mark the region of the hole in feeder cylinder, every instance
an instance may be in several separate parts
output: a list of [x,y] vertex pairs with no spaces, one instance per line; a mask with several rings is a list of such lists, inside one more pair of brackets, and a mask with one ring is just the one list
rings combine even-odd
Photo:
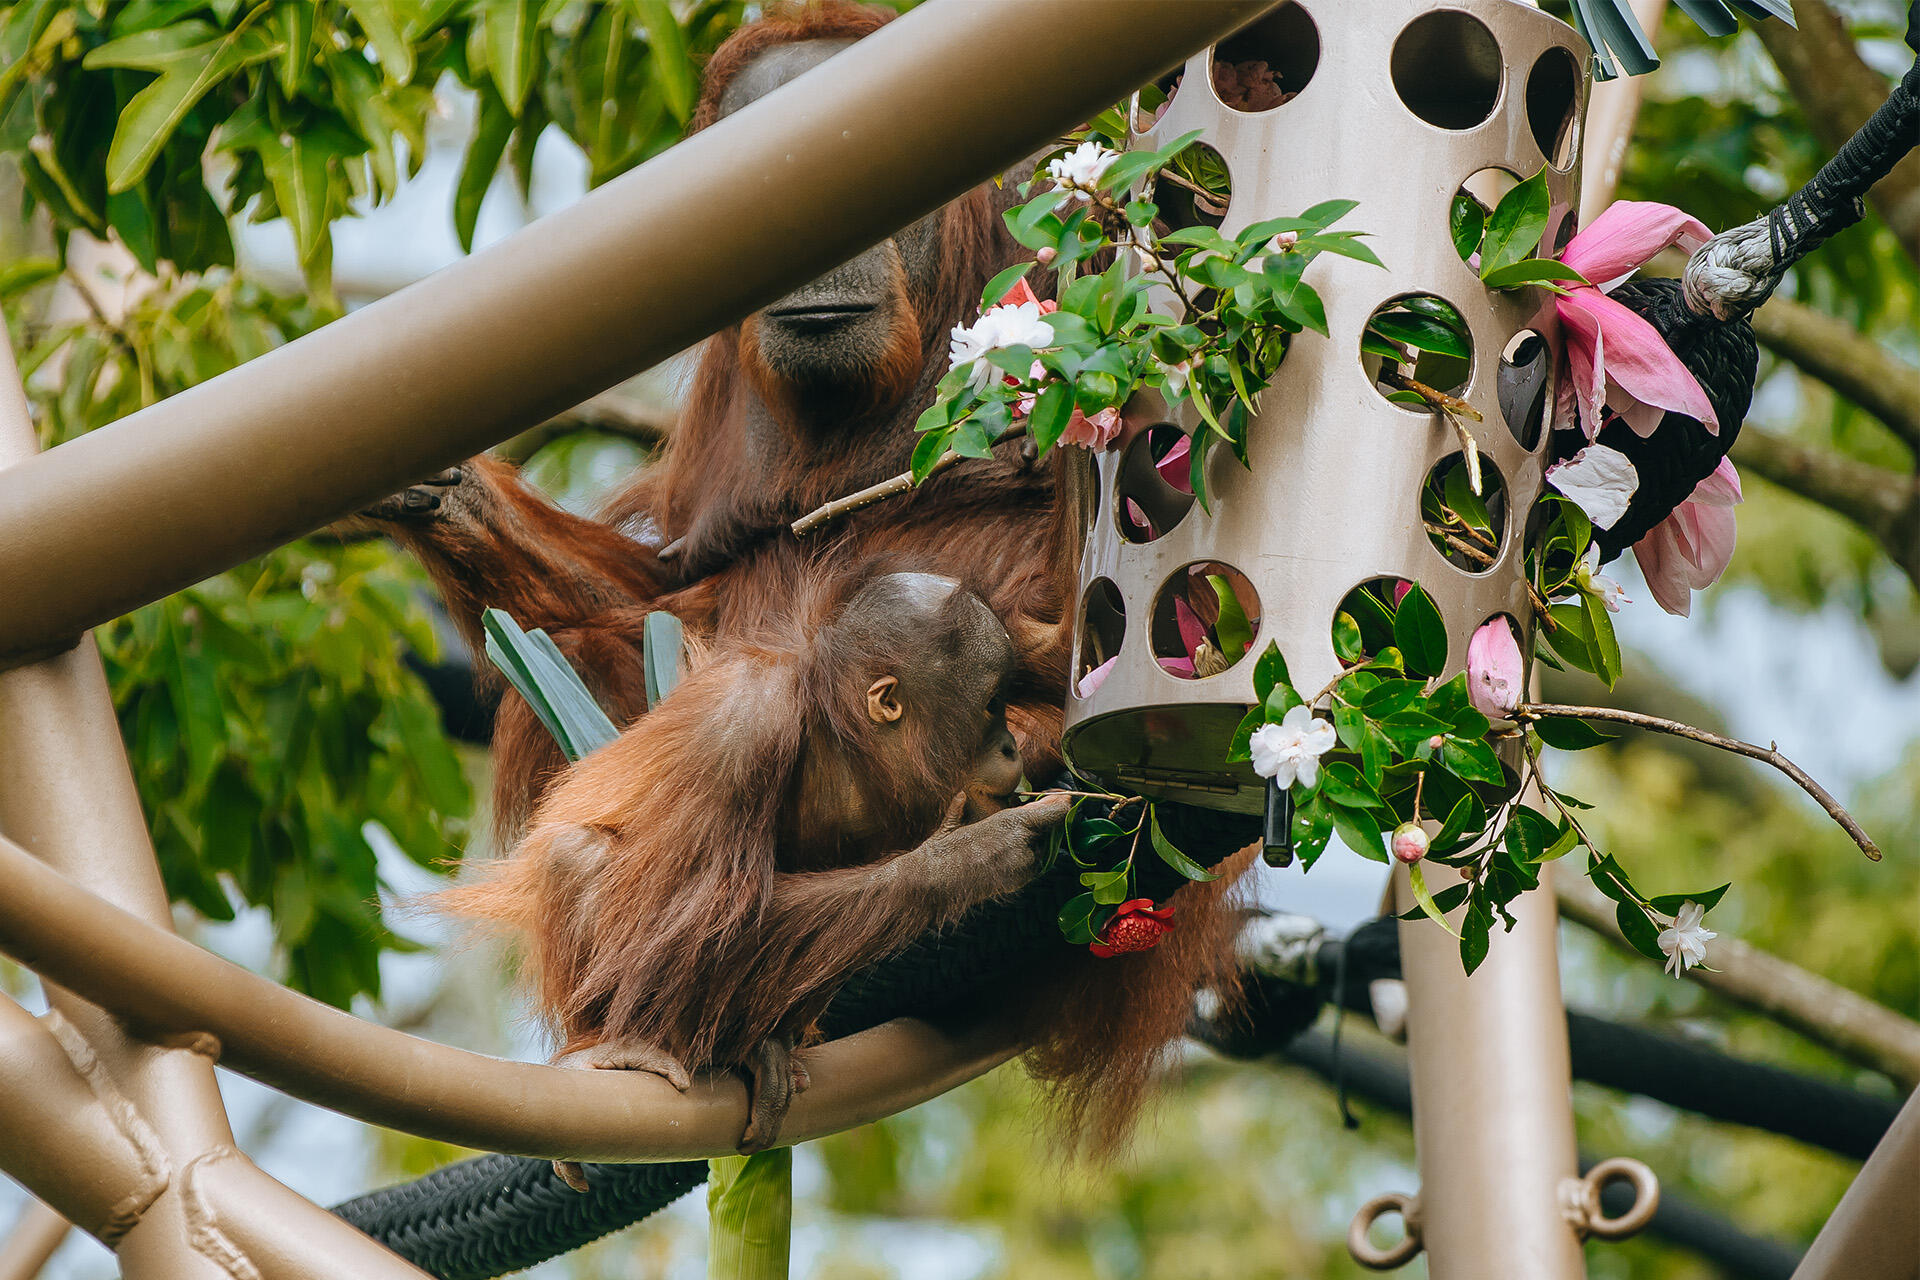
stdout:
[[1499,100],[1503,58],[1494,36],[1480,20],[1460,10],[1438,10],[1417,17],[1404,28],[1394,43],[1389,67],[1394,88],[1405,105],[1421,120],[1447,130],[1465,130],[1488,120]]
[[1098,578],[1088,586],[1082,600],[1078,647],[1075,664],[1074,695],[1080,698],[1088,698],[1111,673],[1125,638],[1126,624],[1125,601],[1118,588],[1110,579]]
[[1449,208],[1449,232],[1456,251],[1463,261],[1474,264],[1487,221],[1500,199],[1520,184],[1520,179],[1509,171],[1499,168],[1484,168],[1470,175],[1457,189]]
[[1503,478],[1488,456],[1480,455],[1481,491],[1475,494],[1464,454],[1456,453],[1441,460],[1429,473],[1422,492],[1422,515],[1429,540],[1447,561],[1465,572],[1477,574],[1488,571],[1499,558],[1506,524],[1507,500]]
[[1276,109],[1298,95],[1312,78],[1320,58],[1320,41],[1315,23],[1300,3],[1284,3],[1215,47],[1208,56],[1214,92],[1223,105],[1238,112],[1258,113]]
[[1203,225],[1219,228],[1231,204],[1232,179],[1225,160],[1215,148],[1203,142],[1195,142],[1174,157],[1167,170],[1159,175],[1151,198],[1158,204],[1160,220],[1169,232],[1190,226]]
[[1176,571],[1161,588],[1155,600],[1151,624],[1151,642],[1156,661],[1163,671],[1182,679],[1202,679],[1226,671],[1246,655],[1260,629],[1260,607],[1257,594],[1247,578],[1229,565],[1208,561],[1189,564]]
[[1138,91],[1132,125],[1135,134],[1142,134],[1153,128],[1177,94],[1184,76],[1184,65],[1174,69]]
[[1534,138],[1548,164],[1557,171],[1565,172],[1572,163],[1578,113],[1579,70],[1570,51],[1556,47],[1546,51],[1535,63],[1528,76],[1525,99],[1528,122]]
[[1496,398],[1504,421],[1514,439],[1529,452],[1537,447],[1542,436],[1551,387],[1552,361],[1550,349],[1541,335],[1530,329],[1516,333],[1502,353],[1496,380]]
[[1124,538],[1133,543],[1151,542],[1171,531],[1189,513],[1195,502],[1190,476],[1190,438],[1171,424],[1158,424],[1141,433],[1127,448],[1119,465],[1115,489],[1116,521]]
[[1468,384],[1472,369],[1472,338],[1463,316],[1455,307],[1434,295],[1420,294],[1393,299],[1375,311],[1361,337],[1360,358],[1377,391],[1389,401],[1420,412],[1433,412]]
[[1379,658],[1386,650],[1398,648],[1395,629],[1398,608],[1414,585],[1413,580],[1388,576],[1369,579],[1347,592],[1333,616],[1331,637],[1334,654],[1344,668]]

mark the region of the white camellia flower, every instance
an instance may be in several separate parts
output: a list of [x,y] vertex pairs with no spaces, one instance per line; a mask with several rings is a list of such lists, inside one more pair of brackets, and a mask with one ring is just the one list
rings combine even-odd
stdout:
[[1677,978],[1688,968],[1704,962],[1707,942],[1717,936],[1716,932],[1704,929],[1701,924],[1706,908],[1696,902],[1689,900],[1682,903],[1671,926],[1658,935],[1657,944],[1667,957],[1666,971]]
[[1580,507],[1598,528],[1610,530],[1625,512],[1638,487],[1639,477],[1633,463],[1622,453],[1604,445],[1590,444],[1571,457],[1548,468],[1545,473],[1546,481]]
[[971,365],[970,382],[977,392],[993,379],[995,370],[986,357],[992,351],[1018,345],[1040,348],[1051,345],[1054,340],[1053,330],[1042,320],[1039,302],[1024,302],[995,307],[983,313],[972,327],[956,326],[951,333],[950,368]]
[[1317,780],[1319,757],[1335,746],[1336,732],[1331,722],[1315,718],[1306,706],[1295,706],[1286,713],[1281,723],[1263,725],[1251,735],[1249,745],[1254,771],[1261,777],[1274,779],[1282,788],[1291,787],[1296,781],[1311,788]]
[[1094,190],[1107,169],[1120,154],[1088,139],[1072,151],[1049,162],[1047,171],[1048,176],[1063,193]]
[[1579,569],[1579,578],[1595,591],[1608,611],[1618,613],[1621,604],[1632,602],[1617,581],[1599,572],[1599,550],[1597,545],[1590,545]]

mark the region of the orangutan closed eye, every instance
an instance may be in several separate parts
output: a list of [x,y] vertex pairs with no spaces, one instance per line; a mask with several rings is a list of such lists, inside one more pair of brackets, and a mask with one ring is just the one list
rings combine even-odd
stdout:
[[439,896],[444,909],[511,928],[524,937],[540,1009],[563,1043],[557,1060],[571,1066],[652,1070],[684,1089],[690,1068],[737,1068],[749,1075],[751,1111],[741,1150],[769,1146],[804,1072],[790,1058],[845,977],[985,900],[1016,891],[1037,871],[1046,831],[1066,814],[1058,800],[1007,809],[1022,773],[1003,708],[1016,657],[1004,626],[978,597],[948,578],[900,572],[855,575],[801,590],[804,607],[778,627],[700,657],[699,668],[637,726],[573,766],[547,791],[521,843],[483,879]]

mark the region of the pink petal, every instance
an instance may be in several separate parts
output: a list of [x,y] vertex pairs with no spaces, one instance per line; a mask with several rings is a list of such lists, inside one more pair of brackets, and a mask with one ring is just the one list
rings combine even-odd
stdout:
[[1714,506],[1730,506],[1740,504],[1744,499],[1738,474],[1730,457],[1723,456],[1714,472],[1700,482],[1687,501]]
[[1157,657],[1157,661],[1161,668],[1174,675],[1190,679],[1194,677],[1194,666],[1190,659],[1181,658]]
[[1117,654],[1087,671],[1076,684],[1076,696],[1084,699],[1090,697],[1110,674],[1117,661]]
[[1124,498],[1126,514],[1135,527],[1144,532],[1149,540],[1159,537],[1159,532],[1142,507],[1131,498]]
[[[1022,277],[1004,294],[997,305],[1008,305],[1032,302],[1038,302],[1037,298],[1026,279]],[[1047,309],[1043,305],[1042,312]]]
[[1735,549],[1737,529],[1732,502],[1726,500],[1729,484],[1737,495],[1738,482],[1729,465],[1724,476],[1719,469],[1695,488],[1695,494],[1633,546],[1634,554],[1656,602],[1667,612],[1681,616],[1689,615],[1691,592],[1711,586],[1722,575]]
[[1629,274],[1664,249],[1677,244],[1690,253],[1711,238],[1712,232],[1700,221],[1672,207],[1655,202],[1617,201],[1570,241],[1560,260],[1598,285]]
[[1182,641],[1190,656],[1197,653],[1199,648],[1207,640],[1207,629],[1193,609],[1183,597],[1174,596],[1174,607],[1176,622]]
[[1404,598],[1411,590],[1413,585],[1410,581],[1403,579],[1396,579],[1392,589],[1392,602],[1396,608],[1400,605]]
[[[1557,311],[1561,321],[1568,366],[1562,385],[1573,400],[1575,412],[1586,436],[1590,441],[1598,434],[1605,397],[1604,342],[1598,317],[1581,308],[1570,305],[1572,295],[1557,301]],[[1579,293],[1593,293],[1598,297],[1597,291],[1581,289]]]
[[1639,401],[1692,416],[1717,433],[1718,425],[1711,405],[1696,379],[1673,353],[1659,333],[1641,316],[1595,289],[1577,287],[1558,302],[1561,319],[1582,328],[1590,327],[1595,335],[1597,372]]
[[1162,478],[1173,488],[1183,493],[1192,494],[1189,459],[1191,450],[1188,437],[1183,435],[1155,465]]

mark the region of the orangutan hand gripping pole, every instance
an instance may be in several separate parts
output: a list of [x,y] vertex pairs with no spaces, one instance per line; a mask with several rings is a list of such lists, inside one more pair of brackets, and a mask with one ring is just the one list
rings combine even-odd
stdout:
[[512,928],[524,937],[541,1010],[563,1043],[557,1061],[574,1066],[654,1071],[684,1089],[690,1068],[739,1068],[751,1079],[746,1152],[770,1145],[804,1072],[790,1057],[848,974],[1030,880],[1065,805],[1052,800],[1006,810],[1023,770],[1003,712],[1016,657],[1004,627],[980,599],[950,579],[922,573],[837,574],[803,587],[795,616],[703,658],[700,668],[639,725],[566,771],[536,809],[527,837],[487,877],[439,896],[447,910]]

